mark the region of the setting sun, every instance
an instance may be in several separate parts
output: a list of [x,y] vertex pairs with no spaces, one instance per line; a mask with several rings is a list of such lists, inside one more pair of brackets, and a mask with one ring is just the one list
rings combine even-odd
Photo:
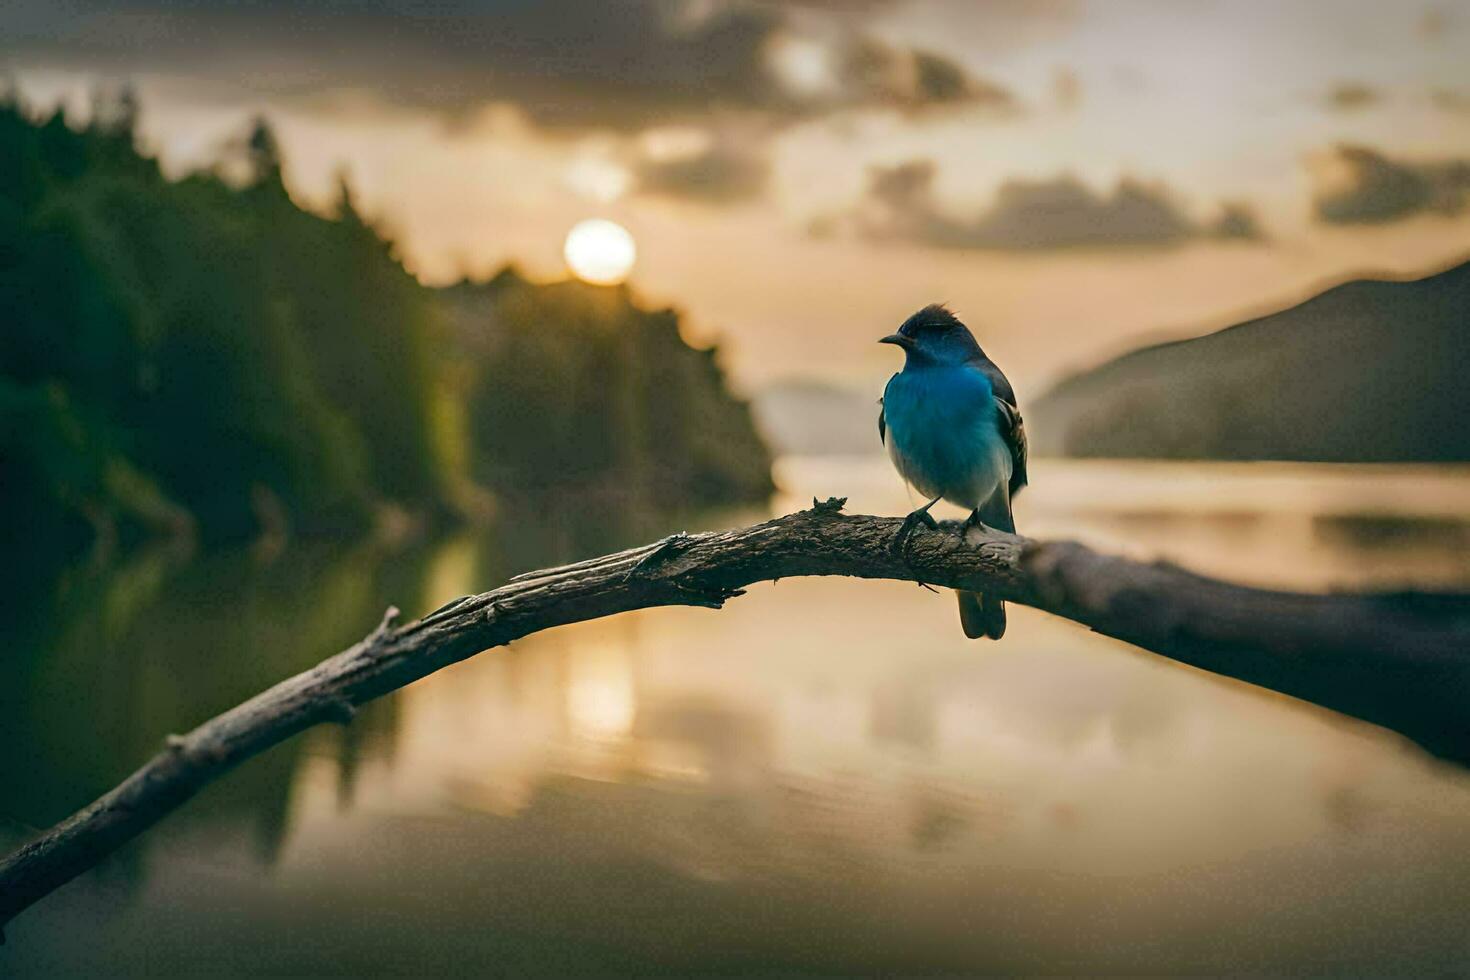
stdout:
[[572,272],[579,278],[587,282],[602,285],[612,285],[620,283],[626,279],[636,259],[636,246],[630,233],[620,225],[604,219],[590,219],[578,223],[568,234],[564,248],[564,256]]

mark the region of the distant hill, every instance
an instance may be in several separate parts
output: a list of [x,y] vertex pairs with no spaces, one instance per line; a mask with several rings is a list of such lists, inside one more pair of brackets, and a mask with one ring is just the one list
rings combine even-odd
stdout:
[[1034,452],[1070,456],[1247,459],[1362,462],[1470,460],[1470,266],[1470,261],[1436,275],[1408,282],[1361,280],[1341,284],[1293,307],[1198,338],[1143,348],[1066,379],[1027,408],[1027,421]]

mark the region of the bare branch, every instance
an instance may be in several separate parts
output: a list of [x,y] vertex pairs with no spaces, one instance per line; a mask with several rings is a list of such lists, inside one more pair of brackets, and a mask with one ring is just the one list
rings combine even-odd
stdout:
[[919,582],[988,593],[1055,613],[1172,659],[1298,697],[1397,730],[1439,756],[1470,763],[1470,599],[1464,596],[1300,594],[1248,588],[1198,576],[1173,566],[1105,556],[1072,542],[1040,542],[994,531],[918,530],[902,557],[890,550],[900,519],[842,515],[843,499],[832,498],[805,511],[731,531],[675,535],[643,548],[518,576],[494,591],[455,600],[416,622],[399,626],[394,608],[364,640],[181,736],[169,735],[160,751],[117,787],[0,862],[0,925],[113,852],[234,766],[317,723],[350,724],[357,706],[475,654],[541,630],[636,609],[667,605],[720,606],[751,583],[803,575],[834,575]]

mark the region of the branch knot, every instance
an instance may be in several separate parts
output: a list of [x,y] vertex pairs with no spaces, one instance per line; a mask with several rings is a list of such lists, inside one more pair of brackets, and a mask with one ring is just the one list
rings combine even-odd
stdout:
[[378,625],[368,639],[368,646],[375,645],[395,627],[401,615],[399,608],[390,605],[385,611]]
[[624,575],[623,582],[628,581],[637,574],[642,574],[655,568],[685,548],[694,537],[683,530],[663,538],[645,555],[638,560]]
[[813,505],[810,512],[816,515],[835,515],[843,510],[848,498],[833,496],[824,501],[820,501],[813,496]]

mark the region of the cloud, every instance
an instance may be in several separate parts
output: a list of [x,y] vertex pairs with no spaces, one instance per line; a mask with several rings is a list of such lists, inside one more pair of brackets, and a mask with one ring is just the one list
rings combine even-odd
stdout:
[[1431,103],[1439,110],[1458,114],[1470,113],[1470,95],[1463,91],[1446,88],[1432,90],[1430,95]]
[[781,7],[808,8],[828,13],[850,13],[865,14],[902,5],[903,0],[751,0],[751,2],[770,7]]
[[1076,72],[1068,68],[1063,67],[1056,70],[1053,75],[1052,82],[1052,94],[1058,108],[1067,111],[1074,110],[1082,103],[1083,95],[1082,83]]
[[814,230],[821,235],[847,229],[872,239],[910,241],[948,248],[1016,250],[1042,250],[1072,247],[1167,246],[1198,238],[1258,239],[1262,236],[1251,211],[1242,204],[1225,205],[1217,219],[1204,225],[1188,217],[1164,186],[1124,178],[1110,193],[1100,194],[1069,175],[1045,180],[1012,179],[1001,184],[990,207],[969,221],[943,212],[932,192],[936,166],[927,159],[872,169],[867,195],[853,212],[818,222]]
[[1430,41],[1437,41],[1445,35],[1451,23],[1450,19],[1442,10],[1435,8],[1425,10],[1418,22],[1418,33],[1421,38]]
[[1008,90],[970,76],[957,62],[931,52],[893,47],[869,38],[853,44],[844,51],[840,77],[850,100],[856,93],[860,102],[911,110],[963,103],[973,103],[992,108],[1012,108],[1015,100]]
[[1315,175],[1318,186],[1314,199],[1315,214],[1323,222],[1340,224],[1392,222],[1421,213],[1455,214],[1462,210],[1470,193],[1470,158],[1422,162],[1396,160],[1368,147],[1344,144],[1336,147],[1316,164]]
[[1245,203],[1236,201],[1228,201],[1221,204],[1220,211],[1214,220],[1203,228],[1207,236],[1221,239],[1250,240],[1259,240],[1265,237],[1259,225],[1253,209]]
[[662,157],[642,156],[632,167],[638,193],[678,198],[709,204],[732,204],[755,198],[764,191],[770,172],[770,162],[762,155],[731,140],[710,141],[692,152]]
[[1340,110],[1356,110],[1375,104],[1381,97],[1378,91],[1362,83],[1356,82],[1343,82],[1334,86],[1328,93],[1327,100],[1329,107]]
[[[924,108],[941,105],[1009,103],[1009,94],[936,53],[878,42],[862,31],[863,11],[810,5],[798,12],[776,4],[679,0],[445,0],[430,17],[409,0],[378,0],[370,5],[328,0],[306,5],[277,3],[160,5],[139,0],[56,4],[51,0],[18,0],[0,19],[0,57],[16,63],[130,73],[170,73],[237,81],[273,95],[315,93],[336,88],[370,91],[396,102],[462,113],[491,102],[511,102],[541,127],[636,129],[696,120],[721,112],[755,113],[785,121],[856,107]],[[828,76],[811,90],[792,85],[772,59],[772,51],[790,41],[804,41]],[[814,17],[822,30],[803,34]]]

